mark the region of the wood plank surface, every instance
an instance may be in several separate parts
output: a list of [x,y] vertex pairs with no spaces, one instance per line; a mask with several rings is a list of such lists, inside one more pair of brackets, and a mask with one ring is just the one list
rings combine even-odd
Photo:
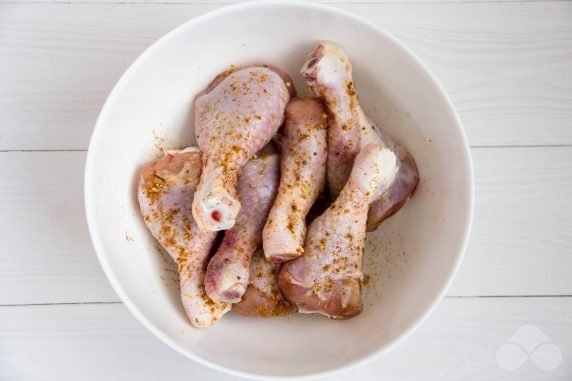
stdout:
[[[237,4],[257,0],[103,0],[99,1],[91,0],[0,0],[0,3],[60,3],[73,4],[92,3],[129,4],[135,5],[142,4],[194,4],[198,5],[211,4],[216,4],[220,6]],[[525,2],[534,1],[541,2],[564,1],[569,0],[354,0],[297,0],[315,2],[326,4],[381,4],[401,2],[404,3],[427,3],[431,4],[450,3],[462,3],[466,2],[470,3],[479,2],[489,3],[500,2]]]
[[[331,381],[354,380],[424,380],[428,381],[471,380],[566,381],[572,376],[572,363],[568,360],[572,349],[572,298],[481,298],[477,299],[445,299],[426,322],[409,338],[386,355],[364,366],[324,380]],[[164,379],[172,380],[223,381],[239,379],[210,370],[187,359],[167,347],[141,326],[122,304],[102,305],[73,305],[9,307],[0,307],[0,379],[4,381],[37,380],[50,381],[103,380],[122,380],[131,379],[140,381]],[[529,359],[518,369],[512,371],[502,370],[497,361],[497,352],[520,327],[532,325],[543,331],[564,358],[556,369],[548,371],[540,369]]]
[[[458,109],[472,146],[539,145],[555,145],[572,144],[572,77],[569,70],[572,64],[572,2],[493,2],[455,3],[341,3],[336,6],[362,16],[382,26],[399,38],[415,51],[444,84]],[[0,3],[0,114],[4,118],[0,128],[0,150],[85,149],[99,110],[113,85],[138,54],[163,34],[187,20],[219,7],[219,3],[209,1],[186,4],[169,4],[19,3]]]
[[473,149],[476,185],[475,217],[470,242],[462,267],[449,291],[450,295],[572,295],[572,281],[570,275],[572,271],[572,155],[572,147],[529,148]]
[[[477,189],[476,210],[472,236],[464,262],[449,294],[464,296],[495,295],[572,295],[570,272],[572,268],[572,222],[569,217],[572,213],[570,190],[572,186],[572,147],[551,147],[547,148],[473,148]],[[85,156],[85,152],[0,152],[0,171],[3,180],[0,184],[0,240],[3,244],[3,253],[0,257],[0,304],[26,304],[118,301],[101,271],[90,243],[84,216],[82,178]]]
[[0,304],[57,303],[107,301],[119,301],[100,268],[90,241],[83,206],[83,171],[85,159],[85,152],[14,152],[0,154],[0,171],[2,178],[0,185],[0,240],[2,247],[0,258]]
[[[385,28],[414,50],[445,86],[460,114],[472,147],[476,182],[476,208],[471,240],[462,267],[447,295],[427,321],[394,351],[358,369],[325,380],[331,381],[352,380],[565,380],[572,379],[572,168],[572,1],[498,0],[358,0],[327,0],[323,2],[357,14]],[[240,379],[205,368],[181,356],[152,336],[121,304],[101,270],[89,240],[83,207],[83,173],[86,147],[98,113],[113,85],[136,57],[156,39],[187,20],[236,1],[226,0],[0,0],[0,241],[3,245],[0,254],[0,381],[41,380],[196,380],[223,381]],[[523,326],[544,332],[563,359],[553,371],[538,367],[549,357],[538,353],[514,371],[503,369],[499,349]]]

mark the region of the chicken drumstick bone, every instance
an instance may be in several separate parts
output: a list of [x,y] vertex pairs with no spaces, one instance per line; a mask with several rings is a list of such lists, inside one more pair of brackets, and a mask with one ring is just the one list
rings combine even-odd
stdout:
[[224,232],[224,238],[216,253],[210,260],[205,277],[205,284],[206,292],[212,300],[236,303],[240,301],[249,283],[249,268],[252,255],[262,242],[262,230],[275,197],[279,181],[279,156],[272,143],[268,145],[245,165],[238,179],[237,190],[240,201],[243,205],[238,215],[235,226]]
[[286,117],[283,135],[281,141],[282,146],[280,183],[277,196],[263,231],[264,254],[269,261],[278,263],[293,259],[302,254],[306,228],[305,219],[308,212],[325,186],[326,168],[326,132],[327,118],[320,100],[315,99],[293,99],[286,108]]
[[265,67],[250,67],[235,71],[222,80],[218,79],[218,85],[198,97],[195,103],[195,129],[199,147],[203,153],[203,165],[201,177],[193,202],[192,211],[196,222],[202,230],[213,231],[225,230],[232,227],[240,210],[240,205],[235,188],[239,172],[252,156],[270,141],[283,121],[284,110],[289,99],[289,91],[283,79],[274,71]]
[[347,55],[341,47],[331,42],[320,42],[303,66],[301,72],[310,88],[319,96],[323,98],[329,113],[327,175],[328,187],[332,196],[336,197],[349,177],[354,159],[361,147],[369,143],[382,145],[396,154],[398,169],[394,184],[371,205],[368,218],[368,231],[375,230],[380,223],[398,211],[414,192],[419,180],[419,174],[414,160],[404,147],[398,145],[379,128],[374,125],[364,112],[359,103],[353,81],[351,64]]
[[359,314],[362,310],[361,294],[362,266],[362,253],[364,244],[367,214],[370,203],[386,191],[393,181],[398,170],[395,154],[381,145],[369,144],[362,149],[355,159],[352,171],[349,178],[335,202],[320,216],[311,223],[306,236],[304,254],[300,257],[284,264],[279,274],[278,283],[286,299],[298,306],[299,312],[318,313],[334,318],[347,318]]
[[196,327],[207,327],[212,325],[225,313],[230,309],[230,304],[213,302],[205,292],[203,281],[209,254],[217,233],[200,230],[193,218],[190,207],[195,193],[201,170],[201,152],[195,148],[188,148],[181,151],[169,151],[162,157],[155,161],[146,164],[142,167],[138,191],[138,198],[140,209],[146,225],[152,234],[178,264],[182,304],[191,323]]

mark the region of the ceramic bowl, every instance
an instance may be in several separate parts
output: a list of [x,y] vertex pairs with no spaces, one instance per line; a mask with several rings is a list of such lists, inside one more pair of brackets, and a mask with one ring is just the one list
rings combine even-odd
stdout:
[[[127,307],[151,332],[180,353],[209,367],[237,375],[263,379],[287,377],[322,376],[360,364],[389,350],[418,327],[443,296],[459,266],[469,235],[473,206],[473,178],[469,149],[460,120],[443,88],[419,59],[404,45],[378,26],[338,9],[312,3],[284,1],[245,3],[220,9],[189,21],[164,36],[145,51],[131,66],[116,85],[101,112],[90,143],[85,175],[85,205],[92,241],[102,266],[110,282]],[[334,41],[345,48],[352,62],[355,82],[362,105],[371,118],[397,141],[409,149],[418,163],[421,179],[415,195],[400,212],[367,237],[364,270],[370,281],[363,289],[364,309],[361,315],[343,322],[314,315],[299,315],[274,319],[248,318],[228,313],[215,327],[199,330],[189,324],[180,303],[175,265],[158,248],[139,215],[136,194],[138,169],[141,164],[158,156],[161,148],[177,148],[196,144],[193,127],[193,99],[216,75],[230,66],[263,63],[274,65],[290,73],[300,94],[309,94],[299,74],[302,63],[319,40]]]

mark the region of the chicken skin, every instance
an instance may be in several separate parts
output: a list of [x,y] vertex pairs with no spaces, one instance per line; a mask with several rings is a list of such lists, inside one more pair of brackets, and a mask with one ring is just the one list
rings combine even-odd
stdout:
[[193,201],[192,212],[196,222],[202,230],[211,231],[228,230],[234,225],[241,206],[236,193],[236,184],[239,172],[253,155],[269,142],[283,121],[285,107],[290,97],[288,88],[281,76],[269,68],[263,67],[247,67],[233,72],[224,78],[216,80],[216,86],[211,86],[195,100],[195,130],[199,147],[203,153],[203,164],[201,178]]
[[299,313],[318,313],[336,319],[353,317],[362,311],[361,291],[362,271],[362,256],[366,231],[366,220],[370,203],[387,190],[393,182],[398,169],[395,154],[382,145],[367,144],[356,157],[350,176],[335,202],[321,215],[310,224],[306,238],[303,255],[295,260],[285,263],[279,273],[278,284],[287,300],[298,306]]
[[250,281],[246,292],[239,303],[233,306],[233,311],[241,315],[256,317],[267,317],[284,316],[294,311],[294,306],[287,302],[282,295],[277,284],[277,275],[281,265],[266,261],[263,251],[259,249],[253,256],[250,266]]
[[327,178],[330,193],[333,198],[337,197],[348,178],[352,168],[354,159],[360,149],[360,130],[357,126],[356,109],[359,105],[351,79],[351,64],[342,49],[337,45],[330,43],[320,43],[308,58],[302,69],[302,74],[306,82],[315,94],[324,100],[329,114],[328,129]]
[[[292,80],[289,74],[276,67],[269,65],[255,65],[252,67],[262,67],[267,68],[273,71],[281,77],[289,91],[289,98],[295,98],[297,93]],[[231,67],[218,75],[211,82],[203,92],[198,95],[199,96],[205,94],[209,92],[217,86],[227,77],[237,71],[243,69],[243,67],[237,67],[231,64]]]
[[310,88],[319,96],[323,98],[329,114],[328,140],[327,180],[331,195],[335,197],[341,190],[350,175],[354,159],[361,147],[367,144],[382,144],[396,155],[399,169],[393,185],[383,196],[372,204],[368,218],[368,231],[375,230],[380,223],[398,211],[414,192],[419,180],[418,170],[413,158],[405,148],[396,144],[391,138],[369,120],[359,103],[352,77],[352,68],[348,56],[341,47],[331,42],[320,42],[303,66],[301,72]]
[[237,184],[237,193],[242,206],[234,226],[225,232],[223,240],[217,251],[208,264],[205,280],[205,288],[208,295],[214,301],[221,302],[236,303],[240,301],[248,285],[249,279],[249,268],[252,255],[262,242],[262,230],[275,197],[279,181],[279,155],[271,142],[244,166],[239,176]]
[[281,167],[280,183],[277,196],[263,231],[263,243],[265,256],[269,261],[279,263],[293,259],[302,255],[306,228],[305,220],[306,216],[325,186],[327,145],[326,140],[326,129],[327,117],[319,99],[294,99],[287,105],[284,130],[281,140],[282,151],[280,169]]
[[141,170],[138,191],[139,206],[147,228],[178,265],[182,304],[191,323],[198,328],[211,326],[225,313],[230,309],[230,305],[225,303],[216,303],[207,296],[203,285],[203,281],[209,255],[216,233],[200,230],[194,220],[190,209],[201,172],[201,152],[196,148],[188,148],[181,151],[169,151],[162,157],[143,166]]

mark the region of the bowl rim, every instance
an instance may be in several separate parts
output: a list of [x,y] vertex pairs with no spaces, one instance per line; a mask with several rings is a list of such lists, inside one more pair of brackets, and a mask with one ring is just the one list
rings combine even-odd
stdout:
[[[448,94],[436,77],[414,52],[398,39],[378,25],[359,16],[332,6],[299,0],[259,0],[224,6],[188,20],[165,34],[144,50],[126,70],[115,85],[106,100],[98,116],[89,144],[84,173],[84,204],[88,228],[92,243],[101,266],[112,287],[128,310],[150,331],[163,342],[184,356],[193,360],[202,365],[221,372],[235,376],[259,380],[312,379],[330,376],[358,367],[388,352],[408,337],[427,319],[442,299],[458,271],[468,245],[473,220],[475,196],[473,163],[470,152],[470,147],[460,118]],[[336,14],[365,25],[392,42],[416,63],[424,74],[428,77],[429,82],[442,97],[463,141],[464,160],[468,168],[465,178],[468,191],[469,208],[463,234],[461,248],[442,287],[424,313],[419,316],[410,327],[399,336],[372,352],[347,364],[316,372],[291,376],[281,376],[235,370],[205,359],[199,355],[188,351],[171,338],[145,316],[127,295],[106,256],[101,237],[96,221],[94,198],[92,191],[93,174],[96,163],[95,158],[95,146],[103,129],[102,125],[118,95],[136,68],[161,45],[173,38],[184,30],[226,14],[253,8],[279,6],[297,7],[301,9],[309,9]]]

